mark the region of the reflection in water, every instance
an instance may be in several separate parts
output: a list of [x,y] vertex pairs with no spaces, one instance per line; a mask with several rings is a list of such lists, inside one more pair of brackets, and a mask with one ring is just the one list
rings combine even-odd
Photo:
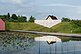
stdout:
[[35,39],[31,38],[25,34],[26,35],[22,34],[23,35],[15,34],[16,35],[10,34],[0,34],[0,54],[81,54],[81,41],[75,41],[61,42],[61,39],[58,38],[54,36],[50,36],[36,37]]
[[[48,42],[42,41],[41,40],[40,45],[38,44],[33,47],[33,49],[37,49],[33,51],[35,51],[35,53],[38,49],[39,46],[40,48],[40,54],[50,54],[51,51],[51,54],[75,54],[73,53],[77,54],[81,54],[81,48],[80,44],[81,46],[81,41],[72,41],[61,43],[63,42],[57,43],[52,44],[50,45],[46,43]],[[36,43],[37,43],[37,42],[36,41]],[[39,43],[39,42],[38,41],[38,43]],[[38,46],[38,47],[37,48],[37,46]]]
[[8,40],[7,38],[6,42],[4,39],[3,42],[0,42],[2,44],[0,44],[2,48],[2,50],[9,50],[10,48],[10,51],[12,47],[13,49],[11,50],[18,49],[16,50],[23,48],[25,51],[25,47],[30,46],[30,44],[32,40],[31,41],[28,39],[22,39],[22,40],[19,38],[18,38],[14,40]]
[[47,42],[49,45],[55,43],[57,42],[55,41],[51,41],[49,42],[48,40]]
[[[28,34],[25,34],[21,33],[23,34],[17,33],[19,34],[13,33],[0,33],[0,54],[13,54],[17,53],[19,51],[25,50],[32,46],[32,45],[34,41],[34,39],[29,37],[29,36],[26,35]],[[18,53],[18,54],[19,54],[20,53]]]
[[61,39],[55,36],[44,36],[40,37],[36,37],[35,40],[36,41],[46,41],[51,42],[52,41],[61,42]]
[[[55,39],[55,36],[51,36],[52,37],[52,39],[51,38],[47,38],[49,36],[37,37],[35,38],[35,41],[39,42],[40,44],[39,44],[40,49],[39,50],[40,50],[40,54],[76,54],[77,53],[80,54],[81,53],[81,51],[80,51],[81,49],[78,49],[81,48],[80,44],[81,44],[81,41],[68,41],[68,42],[61,42],[61,40],[58,37],[57,40]],[[60,41],[57,41],[57,40],[60,40]],[[50,41],[49,43],[47,41]],[[78,48],[78,46],[80,47]],[[56,40],[56,42],[55,41]],[[54,39],[55,39],[55,40]],[[50,40],[51,40],[51,41]],[[76,47],[75,47],[76,46]],[[76,50],[75,50],[76,49]]]

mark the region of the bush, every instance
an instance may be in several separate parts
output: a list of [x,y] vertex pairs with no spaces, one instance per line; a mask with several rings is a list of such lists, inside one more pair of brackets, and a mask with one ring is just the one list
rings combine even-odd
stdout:
[[29,20],[29,22],[34,22],[35,19],[36,21],[35,17],[31,16]]
[[72,24],[73,23],[78,26],[81,27],[81,20],[72,20]]
[[61,18],[62,22],[68,22],[72,21],[68,18],[62,18],[62,20]]
[[81,33],[81,27],[78,28],[73,31],[73,33]]

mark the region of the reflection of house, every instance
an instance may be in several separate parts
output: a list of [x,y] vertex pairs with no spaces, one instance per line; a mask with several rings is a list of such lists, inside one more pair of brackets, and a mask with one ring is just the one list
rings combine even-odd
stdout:
[[0,30],[5,30],[5,23],[1,18],[0,21]]
[[49,43],[52,42],[61,42],[61,39],[55,36],[44,36],[40,37],[37,37],[36,36],[35,41],[48,41]]
[[49,15],[46,19],[47,20],[35,20],[35,23],[49,28],[61,22],[61,20],[58,20],[56,17],[52,15],[53,16]]

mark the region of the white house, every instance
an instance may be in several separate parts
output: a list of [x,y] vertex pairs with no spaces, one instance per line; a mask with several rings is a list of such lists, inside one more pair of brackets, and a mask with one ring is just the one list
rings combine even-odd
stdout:
[[51,15],[53,16],[49,15],[45,20],[35,20],[35,23],[46,27],[50,28],[55,25],[61,22],[61,20],[58,20],[55,16]]

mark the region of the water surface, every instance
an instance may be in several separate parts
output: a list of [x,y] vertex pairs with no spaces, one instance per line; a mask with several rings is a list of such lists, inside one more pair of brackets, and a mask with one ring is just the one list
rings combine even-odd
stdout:
[[[81,54],[81,41],[72,41],[62,42],[62,41],[51,44],[49,44],[48,45],[47,40],[43,39],[41,39],[46,41],[36,41],[38,40],[34,39],[38,37],[32,38],[28,37],[30,36],[25,35],[23,36],[25,37],[21,37],[24,35],[14,35],[8,34],[9,35],[3,34],[5,35],[0,34],[0,54]],[[42,37],[44,37],[43,35]],[[19,37],[16,37],[17,36]]]

